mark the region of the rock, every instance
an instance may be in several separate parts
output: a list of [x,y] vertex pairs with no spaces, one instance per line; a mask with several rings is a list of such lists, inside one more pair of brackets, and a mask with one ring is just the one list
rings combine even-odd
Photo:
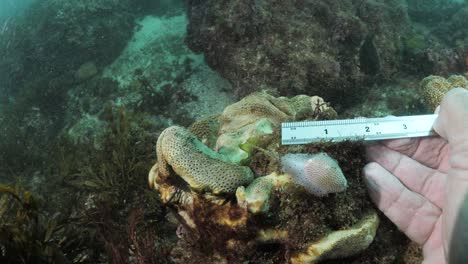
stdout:
[[87,62],[81,65],[76,72],[75,75],[76,80],[79,82],[86,80],[94,76],[98,73],[98,71],[97,67],[94,62],[90,61],[91,62]]
[[193,0],[188,2],[189,21],[187,42],[192,50],[203,53],[208,64],[224,77],[232,82],[237,90],[244,95],[263,87],[277,88],[282,95],[292,95],[306,93],[316,94],[329,100],[336,96],[340,96],[339,104],[343,102],[342,95],[365,91],[363,81],[389,77],[400,69],[401,58],[401,43],[400,36],[404,35],[409,25],[405,6],[395,2],[381,1],[257,1],[244,0],[232,2],[212,0],[208,1],[197,1]]

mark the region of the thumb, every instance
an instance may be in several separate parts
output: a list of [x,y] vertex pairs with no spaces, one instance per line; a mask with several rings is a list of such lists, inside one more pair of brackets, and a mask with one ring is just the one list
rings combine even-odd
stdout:
[[451,144],[459,144],[468,141],[468,90],[461,88],[456,88],[449,91],[442,100],[440,107],[439,115],[434,124],[434,130]]
[[[448,141],[450,148],[450,156],[449,163],[450,167],[445,188],[445,202],[443,212],[443,221],[444,249],[446,254],[453,245],[450,245],[453,237],[459,235],[453,230],[460,215],[461,209],[466,206],[468,194],[468,99],[468,91],[461,88],[456,88],[447,93],[441,103],[439,115],[434,124],[434,130],[442,137]],[[463,220],[466,226],[466,219]]]

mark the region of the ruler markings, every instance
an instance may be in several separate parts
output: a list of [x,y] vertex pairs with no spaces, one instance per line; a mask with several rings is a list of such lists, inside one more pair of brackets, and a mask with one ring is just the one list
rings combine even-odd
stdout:
[[333,141],[340,141],[348,139],[353,139],[374,140],[413,137],[429,136],[433,134],[432,125],[437,116],[435,115],[421,115],[417,116],[409,116],[376,118],[361,118],[342,120],[306,121],[296,122],[292,122],[282,123],[282,144],[303,144],[322,140]]

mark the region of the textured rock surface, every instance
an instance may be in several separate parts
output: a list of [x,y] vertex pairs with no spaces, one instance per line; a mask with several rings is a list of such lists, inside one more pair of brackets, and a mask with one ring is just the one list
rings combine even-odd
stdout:
[[[0,75],[4,74],[9,76],[0,76],[0,79],[6,81],[8,91],[14,95],[15,91],[9,90],[10,80],[14,88],[24,83],[30,82],[40,77],[47,80],[60,79],[64,75],[73,80],[73,72],[79,69],[82,64],[93,60],[98,68],[113,61],[123,49],[131,36],[133,29],[133,22],[142,1],[130,1],[126,0],[120,1],[106,0],[100,1],[86,0],[75,2],[52,0],[54,1],[36,1],[25,13],[24,17],[14,22],[12,29],[6,32],[5,41],[0,40],[0,56],[5,59],[0,62]],[[7,41],[13,41],[9,45]]]
[[272,0],[258,1],[243,0],[239,1],[201,1],[191,0],[189,4],[188,44],[195,51],[204,53],[208,64],[233,83],[238,90],[244,94],[265,85],[276,88],[283,94],[291,95],[308,92],[324,97],[328,100],[333,96],[358,92],[365,80],[371,80],[377,77],[388,77],[398,70],[401,58],[398,54],[401,50],[400,36],[405,34],[408,24],[406,8],[397,1],[305,1],[301,0],[287,1]]

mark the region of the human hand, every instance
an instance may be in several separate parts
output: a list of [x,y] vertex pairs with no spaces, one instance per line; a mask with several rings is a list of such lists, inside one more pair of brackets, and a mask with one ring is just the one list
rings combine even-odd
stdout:
[[364,169],[364,174],[371,198],[390,220],[411,239],[423,247],[424,263],[445,263],[447,248],[459,209],[468,190],[468,91],[461,89],[454,89],[445,96],[440,108],[439,116],[434,125],[434,129],[442,137],[403,139],[387,141],[368,147],[368,156],[371,162]]

